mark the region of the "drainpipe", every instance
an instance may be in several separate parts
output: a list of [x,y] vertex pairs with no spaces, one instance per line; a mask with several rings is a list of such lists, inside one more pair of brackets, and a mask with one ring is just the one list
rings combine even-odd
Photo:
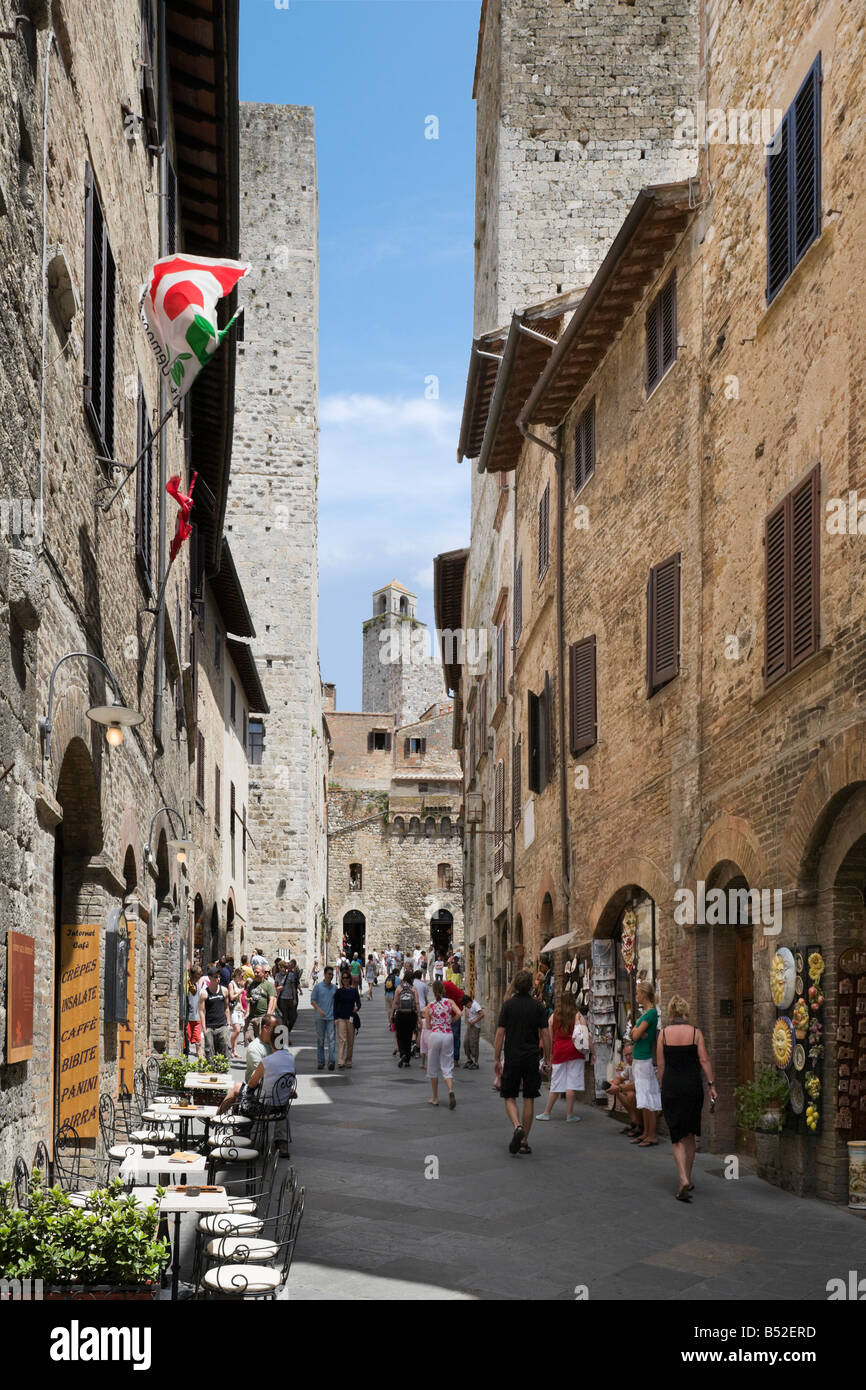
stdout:
[[532,433],[523,418],[519,417],[517,422],[523,436],[553,455],[556,464],[558,525],[557,530],[557,572],[556,595],[557,623],[557,669],[559,689],[558,720],[561,755],[560,762],[561,869],[563,894],[565,902],[565,928],[570,928],[570,835],[567,794],[567,748],[565,734],[564,614],[564,513],[565,491],[561,425],[555,432],[555,445]]
[[514,816],[514,797],[513,778],[514,756],[515,700],[515,678],[516,636],[514,629],[514,586],[517,564],[517,533],[518,521],[517,490],[519,467],[514,470],[512,505],[512,617],[511,625],[512,639],[512,690],[509,705],[509,743],[507,756],[510,762],[509,777],[511,784],[511,866],[509,916],[513,940],[515,920],[516,839],[517,831]]
[[42,552],[44,545],[44,479],[46,430],[47,308],[48,289],[47,280],[48,230],[47,222],[48,212],[47,177],[50,61],[52,50],[56,45],[56,34],[51,30],[48,35],[45,56],[43,103],[42,195],[42,272],[41,295],[41,368],[40,391],[40,428],[37,497],[38,554]]
[[[159,0],[158,21],[158,94],[159,128],[161,143],[159,155],[159,240],[160,256],[166,255],[168,239],[168,209],[167,144],[168,140],[167,121],[166,0]],[[162,695],[164,680],[165,596],[163,592],[156,618],[156,643],[154,673],[154,738],[156,749],[162,752]],[[164,427],[159,434],[159,514],[158,569],[161,590],[166,576],[167,532],[166,495],[168,431]],[[159,377],[159,419],[163,420],[167,406],[165,378],[161,371]]]

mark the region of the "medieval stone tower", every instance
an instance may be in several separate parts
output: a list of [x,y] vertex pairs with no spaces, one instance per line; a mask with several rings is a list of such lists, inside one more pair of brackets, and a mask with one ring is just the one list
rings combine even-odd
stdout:
[[324,817],[324,754],[317,647],[317,452],[318,216],[314,116],[312,108],[244,103],[240,109],[242,255],[254,265],[239,294],[245,313],[238,358],[233,466],[226,525],[257,633],[254,648],[271,711],[262,730],[255,724],[256,747],[250,772],[249,947],[260,944],[269,953],[289,951],[311,966],[326,892]]
[[694,110],[698,92],[698,0],[643,0],[637,5],[619,0],[576,0],[567,4],[546,0],[483,0],[474,92],[477,103],[475,329],[480,334],[508,324],[512,311],[588,284],[641,187],[683,179],[697,171],[696,149],[677,139],[678,111]]
[[395,714],[398,727],[415,722],[436,701],[443,698],[441,666],[426,626],[417,616],[417,597],[395,580],[373,594],[373,616],[364,623],[363,646],[363,684],[362,703],[364,712],[386,711]]

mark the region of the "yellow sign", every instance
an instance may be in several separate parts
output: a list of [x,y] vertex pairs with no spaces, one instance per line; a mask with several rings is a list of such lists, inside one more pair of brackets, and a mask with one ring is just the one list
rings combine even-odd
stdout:
[[127,985],[127,1021],[118,1025],[118,1094],[124,1085],[131,1095],[133,1087],[135,1029],[135,926],[134,922],[128,922]]
[[96,1138],[98,1131],[99,1063],[99,930],[95,924],[62,925],[60,949],[59,1034],[58,1076],[60,1125],[70,1122],[81,1138]]

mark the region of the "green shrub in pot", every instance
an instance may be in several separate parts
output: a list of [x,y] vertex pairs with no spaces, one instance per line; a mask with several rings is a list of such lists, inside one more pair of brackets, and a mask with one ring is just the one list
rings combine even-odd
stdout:
[[745,1083],[735,1089],[736,1113],[736,1124],[746,1130],[761,1132],[777,1133],[782,1129],[784,1107],[789,1095],[789,1088],[785,1075],[776,1068],[764,1067],[752,1082]]

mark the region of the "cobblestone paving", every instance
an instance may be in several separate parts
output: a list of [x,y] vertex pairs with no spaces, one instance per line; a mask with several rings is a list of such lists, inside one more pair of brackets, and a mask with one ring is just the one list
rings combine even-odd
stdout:
[[825,1300],[827,1279],[866,1269],[866,1222],[841,1208],[793,1197],[749,1174],[727,1181],[720,1156],[698,1155],[695,1199],[689,1206],[675,1202],[676,1173],[669,1142],[640,1152],[620,1135],[620,1125],[588,1106],[579,1106],[583,1123],[566,1125],[561,1101],[551,1122],[533,1127],[531,1156],[510,1156],[504,1107],[492,1087],[492,1048],[482,1043],[481,1070],[455,1072],[456,1110],[429,1107],[430,1086],[416,1059],[409,1071],[398,1069],[380,994],[364,1006],[352,1071],[316,1072],[313,1010],[302,1009],[293,1037],[300,1093],[292,1112],[292,1159],[306,1188],[306,1211],[288,1292],[292,1299],[575,1299],[577,1286],[586,1286],[589,1300]]

